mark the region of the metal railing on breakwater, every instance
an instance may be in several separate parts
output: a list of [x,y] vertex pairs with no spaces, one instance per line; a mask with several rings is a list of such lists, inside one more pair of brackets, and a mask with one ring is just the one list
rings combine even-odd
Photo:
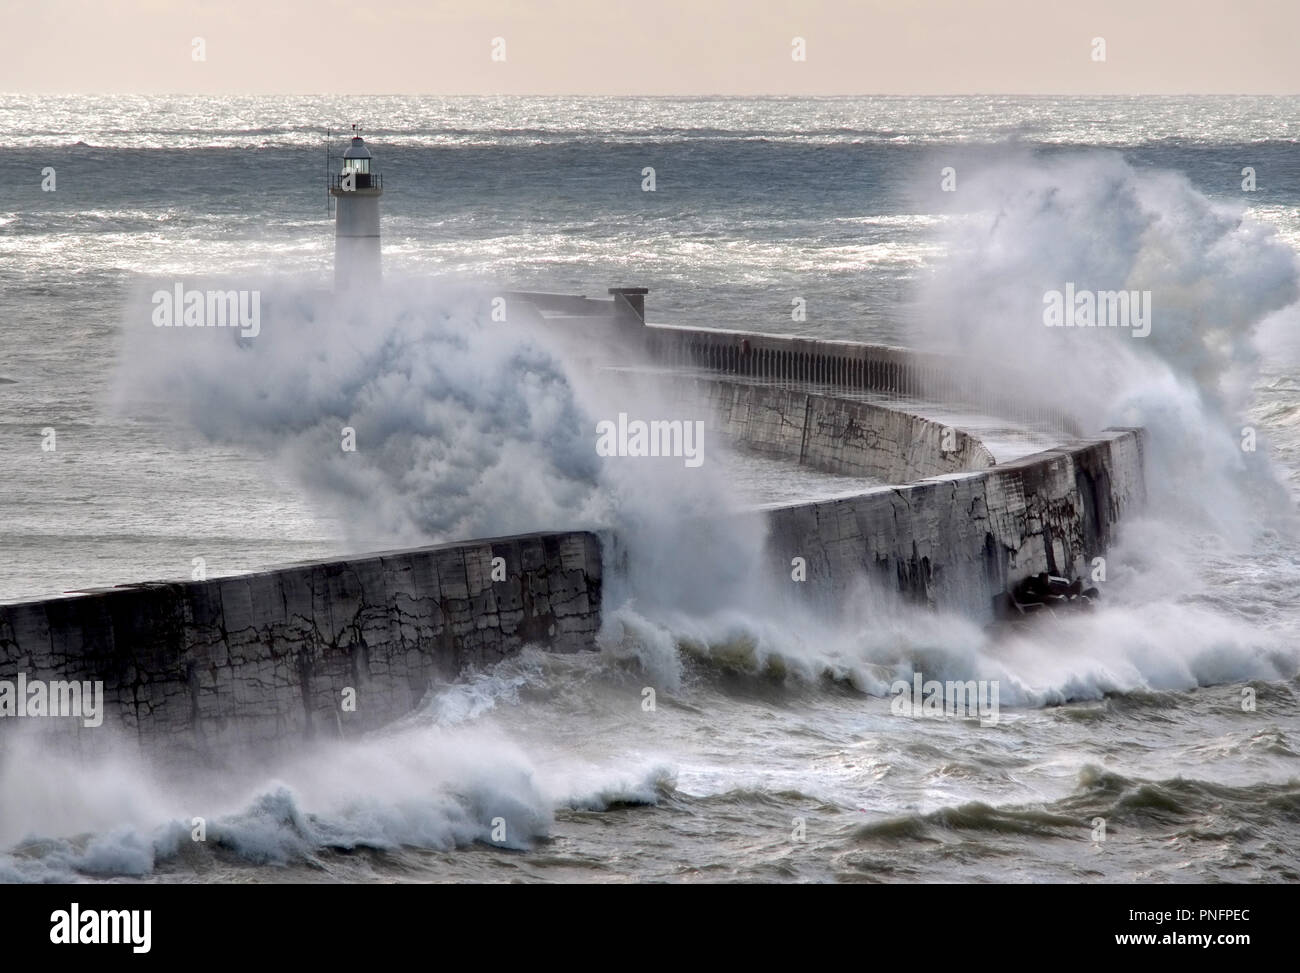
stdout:
[[701,369],[764,382],[830,387],[843,392],[871,394],[872,402],[914,408],[925,403],[961,405],[989,416],[1007,419],[1020,425],[1076,437],[1083,433],[1076,419],[1057,403],[1039,401],[1021,392],[1010,370],[995,363],[978,363],[893,346],[791,336],[657,324],[646,326],[647,346],[652,359],[674,369]]

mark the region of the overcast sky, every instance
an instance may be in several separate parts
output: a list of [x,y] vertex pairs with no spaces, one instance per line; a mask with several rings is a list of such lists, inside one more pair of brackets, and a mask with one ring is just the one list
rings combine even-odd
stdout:
[[[5,45],[0,63],[0,92],[616,94],[1269,93],[1300,93],[1300,0],[643,0],[21,0],[0,0]],[[806,39],[807,61],[790,57],[795,36]],[[1092,60],[1094,37],[1106,39],[1106,61]],[[491,60],[493,38],[505,39],[505,61]],[[206,60],[193,59],[195,37],[202,38]]]

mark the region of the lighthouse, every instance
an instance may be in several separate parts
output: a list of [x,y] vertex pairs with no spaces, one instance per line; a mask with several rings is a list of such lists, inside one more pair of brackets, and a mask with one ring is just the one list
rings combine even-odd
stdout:
[[335,287],[339,291],[379,286],[381,278],[380,199],[383,192],[381,176],[374,171],[372,153],[360,135],[354,135],[344,155],[342,169],[337,175],[331,175],[330,194],[336,202]]

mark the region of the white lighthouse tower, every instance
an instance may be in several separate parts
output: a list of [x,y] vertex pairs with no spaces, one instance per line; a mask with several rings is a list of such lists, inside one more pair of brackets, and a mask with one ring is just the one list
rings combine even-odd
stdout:
[[336,201],[335,288],[340,291],[379,286],[381,278],[380,200],[383,193],[382,177],[373,170],[373,156],[361,137],[354,134],[343,158],[343,165],[339,174],[331,176],[330,194]]

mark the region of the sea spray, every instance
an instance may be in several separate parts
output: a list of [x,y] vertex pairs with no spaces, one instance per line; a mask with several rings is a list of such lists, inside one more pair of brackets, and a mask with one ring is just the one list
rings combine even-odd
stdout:
[[[1263,454],[1243,454],[1240,430],[1259,360],[1256,332],[1266,320],[1296,302],[1300,281],[1295,254],[1270,226],[1246,218],[1244,205],[1209,200],[1179,173],[1136,169],[1113,151],[1078,152],[1050,157],[1008,146],[994,159],[970,168],[951,201],[962,215],[945,230],[944,255],[929,274],[915,319],[914,342],[923,348],[965,356],[973,369],[986,362],[1026,400],[1063,410],[1088,433],[1110,426],[1142,426],[1148,430],[1147,476],[1152,505],[1248,544],[1262,514],[1283,517],[1287,503]],[[1135,291],[1152,293],[1148,336],[1134,342],[1123,328],[1043,328],[1043,300],[1065,282],[1099,292]]]
[[129,306],[124,323],[128,350],[117,378],[117,408],[132,416],[161,410],[212,440],[256,450],[276,458],[315,500],[339,511],[355,545],[365,550],[601,522],[600,468],[560,364],[518,325],[490,321],[490,296],[467,286],[391,281],[372,302],[335,301],[292,280],[264,282],[262,330],[255,342],[238,342],[223,330],[196,329],[177,335],[149,326],[139,299]]

